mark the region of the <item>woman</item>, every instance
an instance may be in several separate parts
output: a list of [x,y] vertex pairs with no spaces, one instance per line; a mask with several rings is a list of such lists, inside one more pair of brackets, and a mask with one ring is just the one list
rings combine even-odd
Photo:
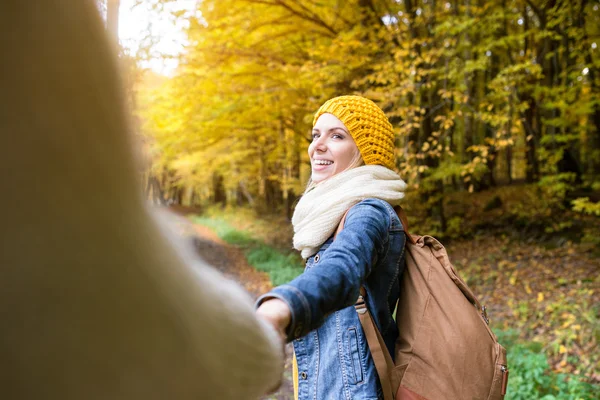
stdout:
[[[371,101],[360,96],[340,96],[327,101],[314,116],[313,140],[308,150],[312,168],[311,180],[304,195],[297,205],[292,221],[294,228],[294,246],[306,260],[305,272],[288,284],[280,286],[259,298],[257,313],[271,322],[289,341],[293,341],[297,368],[295,394],[298,399],[382,399],[379,381],[354,305],[359,296],[361,285],[366,289],[366,302],[391,353],[398,332],[392,316],[399,293],[399,279],[404,267],[404,250],[405,238],[402,226],[393,208],[404,195],[405,184],[394,171],[394,132],[382,110]],[[333,237],[344,215],[346,215],[344,229]]]
[[256,317],[251,298],[239,287],[202,262],[172,234],[146,205],[139,189],[123,93],[119,84],[116,53],[109,45],[103,25],[93,1],[48,0],[34,3],[18,0],[0,1],[0,53],[4,56],[0,69],[0,217],[0,365],[0,398],[16,400],[135,399],[252,399],[260,396],[278,384],[283,368],[283,343],[272,326]]

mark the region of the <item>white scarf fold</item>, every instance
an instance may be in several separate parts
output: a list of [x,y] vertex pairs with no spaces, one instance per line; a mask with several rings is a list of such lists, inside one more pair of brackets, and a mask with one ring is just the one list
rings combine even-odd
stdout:
[[385,167],[377,165],[366,165],[339,173],[319,184],[303,195],[296,207],[292,220],[294,231],[293,247],[300,251],[303,258],[305,259],[317,252],[320,247],[336,230],[345,212],[354,205],[368,198],[378,198],[395,206],[404,197],[405,183],[397,173]]

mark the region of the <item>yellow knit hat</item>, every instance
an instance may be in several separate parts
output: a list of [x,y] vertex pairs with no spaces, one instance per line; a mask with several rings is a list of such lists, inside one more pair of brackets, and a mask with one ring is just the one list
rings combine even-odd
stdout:
[[391,169],[395,169],[394,144],[395,136],[391,125],[384,113],[373,101],[360,96],[351,96],[341,96],[333,98],[324,103],[315,114],[313,121],[313,126],[321,115],[325,113],[331,113],[343,122],[354,140],[366,165],[381,165]]

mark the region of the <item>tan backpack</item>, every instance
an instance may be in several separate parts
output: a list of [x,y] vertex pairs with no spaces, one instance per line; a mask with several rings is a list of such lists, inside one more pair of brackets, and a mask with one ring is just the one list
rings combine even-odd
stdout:
[[[407,238],[405,255],[406,259],[406,268],[400,283],[401,287],[396,316],[399,333],[395,347],[395,363],[392,359],[364,301],[365,290],[361,287],[361,295],[355,305],[379,376],[385,400],[500,400],[504,398],[508,380],[506,351],[497,341],[496,337],[488,326],[489,322],[485,310],[450,262],[446,251],[442,244],[431,236],[409,235],[407,228],[407,221],[403,210],[397,206],[396,211],[402,222]],[[345,215],[338,231],[343,228]]]

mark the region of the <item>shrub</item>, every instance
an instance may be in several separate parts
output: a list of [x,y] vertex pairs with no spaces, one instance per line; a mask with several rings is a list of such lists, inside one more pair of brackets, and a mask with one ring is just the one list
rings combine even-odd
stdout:
[[506,400],[529,400],[533,399],[548,400],[593,400],[598,392],[598,387],[586,382],[579,376],[571,374],[561,374],[553,373],[550,369],[547,356],[541,352],[541,344],[534,342],[525,344],[516,342],[518,335],[515,330],[503,331],[498,331],[498,340],[507,347],[509,368],[510,372]]

